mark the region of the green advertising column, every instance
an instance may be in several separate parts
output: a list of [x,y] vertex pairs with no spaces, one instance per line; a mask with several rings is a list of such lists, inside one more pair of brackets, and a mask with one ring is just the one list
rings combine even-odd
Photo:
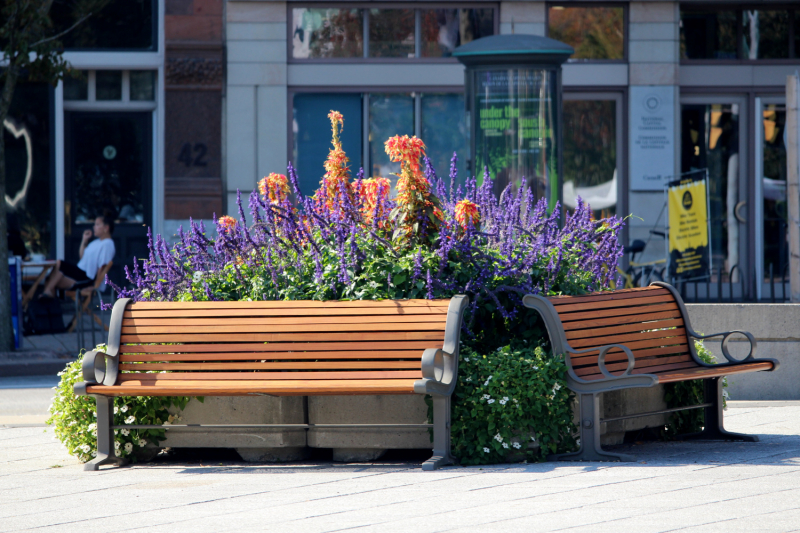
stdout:
[[531,35],[497,35],[476,40],[457,48],[452,54],[466,66],[465,87],[471,146],[471,169],[481,184],[485,167],[495,182],[495,191],[499,194],[509,183],[518,188],[525,182],[534,190],[537,200],[546,197],[551,210],[561,195],[562,152],[561,141],[562,110],[561,65],[575,52],[570,46],[552,39]]

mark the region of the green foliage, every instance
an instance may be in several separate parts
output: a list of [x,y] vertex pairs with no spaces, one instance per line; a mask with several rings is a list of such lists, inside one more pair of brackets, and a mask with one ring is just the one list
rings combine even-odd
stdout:
[[572,404],[573,395],[566,386],[566,365],[562,356],[553,357],[540,347],[514,346],[508,345],[488,354],[465,346],[461,349],[458,382],[453,398],[451,435],[453,452],[464,465],[500,463],[515,460],[544,461],[548,454],[573,450],[575,446]]
[[[62,379],[56,388],[47,424],[54,426],[55,437],[63,443],[70,454],[85,462],[96,456],[97,434],[96,403],[91,396],[76,396],[73,390],[74,384],[83,381],[82,370],[83,352],[78,360],[67,365],[65,369],[59,373]],[[116,397],[114,401],[114,424],[169,424],[176,421],[177,417],[170,415],[167,409],[172,405],[180,409],[184,408],[189,401],[189,397]],[[135,430],[122,429],[114,430],[116,454],[121,457],[128,457],[135,462],[137,449],[145,447],[148,442],[157,445],[166,438],[164,430]],[[105,345],[98,345],[97,350],[106,349]]]
[[[668,408],[676,408],[704,403],[704,385],[702,380],[693,380],[664,385],[664,398]],[[701,431],[704,425],[704,409],[693,409],[672,413],[664,431],[664,438],[673,439],[680,435],[693,433]],[[699,358],[706,363],[713,364],[717,361],[700,340],[695,340],[695,347]],[[727,407],[728,392],[724,390],[728,386],[727,378],[723,378],[723,409]]]

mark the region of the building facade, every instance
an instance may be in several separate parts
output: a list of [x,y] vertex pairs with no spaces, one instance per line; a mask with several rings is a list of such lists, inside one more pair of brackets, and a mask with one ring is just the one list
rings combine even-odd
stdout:
[[[658,260],[667,256],[664,240],[650,231],[663,231],[666,221],[664,182],[685,172],[708,170],[713,274],[705,296],[733,294],[751,301],[779,297],[789,275],[786,218],[785,78],[800,68],[800,6],[795,2],[668,1],[330,2],[304,1],[143,0],[110,3],[150,9],[150,37],[132,48],[68,47],[66,58],[87,75],[84,82],[63,82],[50,95],[49,127],[51,171],[38,179],[50,182],[48,240],[43,252],[60,258],[75,253],[75,243],[90,208],[108,199],[129,222],[120,236],[125,258],[142,253],[148,225],[169,236],[191,218],[211,219],[213,213],[237,215],[237,191],[248,194],[263,175],[284,171],[291,160],[307,193],[317,188],[330,140],[328,110],[340,110],[345,116],[343,143],[354,169],[363,168],[367,176],[388,175],[394,170],[383,150],[383,140],[396,133],[422,136],[437,173],[446,175],[455,150],[460,178],[472,173],[464,98],[464,68],[449,55],[455,47],[486,35],[516,33],[548,36],[574,46],[576,53],[564,67],[563,200],[568,210],[579,196],[589,200],[598,215],[630,215],[624,239],[648,241],[643,260]],[[113,151],[123,164],[100,197],[87,204],[83,187],[115,172],[107,158]],[[81,161],[96,158],[87,172]],[[120,146],[138,146],[128,154]]]

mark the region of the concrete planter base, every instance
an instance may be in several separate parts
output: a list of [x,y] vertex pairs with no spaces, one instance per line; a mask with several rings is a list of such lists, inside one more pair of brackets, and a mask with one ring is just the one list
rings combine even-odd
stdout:
[[[610,418],[666,409],[667,405],[664,400],[664,389],[662,384],[653,387],[628,389],[606,392],[601,395],[600,404],[601,417]],[[668,421],[668,414],[663,414],[605,423],[601,425],[601,445],[613,445],[623,443],[626,433],[647,428],[656,428],[663,427]]]

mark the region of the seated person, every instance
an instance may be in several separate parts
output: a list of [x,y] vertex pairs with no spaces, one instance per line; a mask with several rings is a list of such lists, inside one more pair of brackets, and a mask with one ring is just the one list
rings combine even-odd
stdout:
[[[115,254],[115,245],[111,237],[114,227],[114,215],[107,210],[95,219],[93,230],[88,230],[84,232],[79,252],[80,260],[77,265],[64,260],[58,261],[46,283],[42,296],[53,297],[57,288],[68,290],[73,289],[81,289],[92,285],[99,269],[112,260]],[[96,239],[89,243],[93,232]]]

